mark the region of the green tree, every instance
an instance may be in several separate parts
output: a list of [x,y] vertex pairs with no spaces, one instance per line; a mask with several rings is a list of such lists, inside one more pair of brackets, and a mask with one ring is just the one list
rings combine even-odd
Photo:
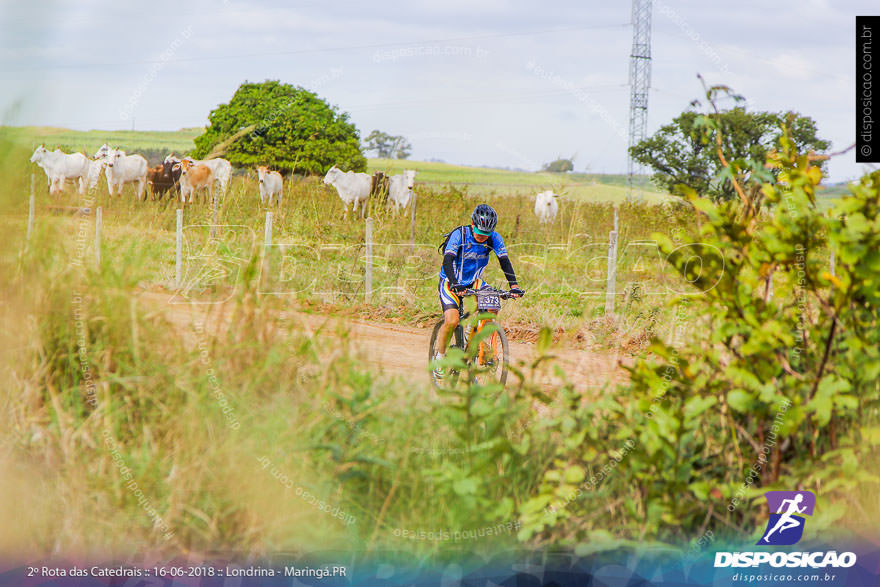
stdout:
[[542,168],[542,171],[563,173],[572,171],[574,168],[573,161],[573,157],[569,158],[559,158],[551,162],[544,164]]
[[[547,529],[587,544],[614,527],[623,535],[676,540],[695,538],[710,528],[739,540],[761,524],[763,514],[755,506],[768,488],[799,488],[822,492],[825,513],[811,531],[826,531],[845,516],[855,495],[875,495],[880,479],[869,465],[880,443],[880,297],[875,280],[880,271],[880,171],[864,176],[828,215],[815,206],[825,157],[798,152],[790,130],[784,127],[777,147],[757,166],[773,170],[758,190],[745,188],[732,178],[737,199],[716,203],[684,189],[701,220],[699,229],[681,244],[662,234],[653,235],[670,266],[680,275],[684,295],[672,302],[689,317],[681,320],[682,341],[654,339],[651,357],[629,366],[630,379],[625,392],[599,398],[593,407],[576,396],[557,425],[567,439],[544,478],[537,495],[522,506],[523,539],[548,536]],[[605,503],[622,494],[627,500],[614,514],[589,524],[583,523]],[[720,133],[719,116],[702,115],[698,124]],[[721,166],[728,170],[732,158],[722,150]],[[834,272],[829,268],[829,251],[838,259]],[[697,322],[697,333],[683,332]]]
[[379,158],[388,158],[407,159],[411,153],[412,146],[406,138],[402,136],[394,136],[378,130],[373,130],[367,137],[364,143],[364,151],[374,151]]
[[[767,178],[760,168],[751,167],[756,161],[761,166],[770,151],[781,137],[783,125],[788,129],[790,139],[798,151],[805,153],[812,151],[821,153],[831,146],[829,142],[817,137],[816,123],[810,118],[794,113],[747,112],[742,106],[714,113],[715,126],[705,125],[705,117],[694,111],[686,111],[661,128],[652,136],[630,148],[630,154],[636,161],[653,169],[653,182],[671,193],[682,194],[678,186],[685,186],[715,201],[729,200],[738,197],[731,178],[735,177],[742,186],[759,184]],[[718,156],[720,148],[729,165],[725,165]]]
[[193,156],[203,158],[212,155],[222,155],[237,167],[267,165],[280,170],[320,175],[334,165],[344,170],[363,171],[366,167],[366,160],[360,150],[358,132],[346,113],[341,113],[311,91],[276,81],[268,81],[260,83],[242,83],[228,104],[221,104],[209,114],[210,125],[204,134],[196,138]]

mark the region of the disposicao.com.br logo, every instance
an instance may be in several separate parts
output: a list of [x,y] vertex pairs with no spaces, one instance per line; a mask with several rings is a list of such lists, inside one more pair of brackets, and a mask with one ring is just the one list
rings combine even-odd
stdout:
[[[813,516],[816,499],[811,491],[770,491],[765,494],[770,513],[770,518],[762,535],[756,544],[763,546],[787,546],[796,544],[802,538],[807,516]],[[782,552],[716,552],[714,567],[756,567],[762,564],[768,564],[773,567],[847,568],[856,564],[857,556],[851,552],[838,553],[833,551],[806,552],[802,551]]]
[[809,491],[771,491],[764,494],[769,506],[770,518],[763,536],[756,544],[761,545],[792,545],[797,543],[802,537],[806,519],[802,515],[812,516],[815,505],[815,495]]

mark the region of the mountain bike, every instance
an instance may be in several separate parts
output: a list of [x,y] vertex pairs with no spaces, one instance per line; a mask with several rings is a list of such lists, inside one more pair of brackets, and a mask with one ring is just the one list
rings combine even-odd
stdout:
[[[487,317],[487,313],[497,313],[501,308],[501,300],[516,298],[510,292],[487,286],[477,289],[470,288],[461,293],[462,302],[459,306],[459,323],[452,333],[446,350],[457,348],[465,353],[468,375],[473,377],[473,382],[484,384],[497,382],[504,386],[506,382],[510,357],[508,341],[502,326],[493,317]],[[485,315],[474,325],[466,325],[465,321],[472,313],[464,311],[464,297],[476,296],[477,304],[477,312]],[[433,329],[429,346],[429,364],[436,354],[439,332],[445,320],[441,319]],[[466,372],[447,368],[444,377],[453,387]],[[439,388],[441,384],[432,373],[431,377],[433,385]],[[486,330],[484,336],[476,336]],[[479,342],[474,342],[475,346],[471,344],[472,339]]]

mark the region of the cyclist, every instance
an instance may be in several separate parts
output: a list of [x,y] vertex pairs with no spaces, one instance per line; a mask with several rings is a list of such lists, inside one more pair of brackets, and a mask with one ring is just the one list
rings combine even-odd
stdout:
[[[488,204],[480,204],[473,210],[471,226],[464,226],[450,234],[444,250],[443,261],[439,276],[438,290],[445,323],[439,329],[437,348],[446,350],[452,332],[459,323],[459,308],[462,302],[461,293],[470,288],[479,289],[484,285],[481,276],[489,261],[490,253],[494,251],[514,297],[520,297],[525,293],[519,286],[502,237],[494,230],[497,224],[497,213]],[[434,376],[438,379],[443,378],[443,369],[439,367],[434,370]],[[442,359],[446,353],[438,351],[433,359]]]

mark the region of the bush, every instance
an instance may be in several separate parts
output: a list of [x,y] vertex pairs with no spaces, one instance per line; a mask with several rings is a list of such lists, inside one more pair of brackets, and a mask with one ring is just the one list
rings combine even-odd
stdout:
[[[815,195],[822,176],[819,159],[798,152],[786,128],[766,161],[775,173],[761,187],[746,194],[734,177],[731,185],[744,199],[715,204],[690,190],[687,198],[701,213],[702,231],[683,248],[663,234],[654,235],[671,266],[692,285],[693,295],[678,299],[673,333],[683,334],[685,323],[695,336],[652,341],[654,358],[630,366],[631,382],[627,388],[587,406],[571,395],[569,412],[551,423],[566,440],[556,448],[556,465],[545,474],[539,492],[521,507],[524,539],[541,541],[562,535],[579,544],[595,537],[596,529],[617,528],[616,536],[688,540],[712,527],[737,536],[762,528],[761,511],[750,503],[769,489],[822,491],[823,519],[810,524],[810,533],[828,529],[846,512],[842,504],[856,493],[875,494],[879,477],[862,466],[880,443],[878,412],[880,401],[880,298],[876,286],[880,255],[880,171],[865,176],[829,216],[816,208]],[[716,116],[704,116],[699,122],[721,133]],[[834,272],[829,269],[829,250],[838,259]]]
[[360,151],[359,134],[354,124],[349,121],[347,113],[341,113],[308,90],[275,81],[268,81],[261,83],[242,83],[228,104],[222,104],[209,114],[210,125],[204,133],[195,139],[194,157],[199,158],[223,154],[233,165],[243,167],[266,165],[278,170],[311,174],[322,174],[335,164],[344,170],[363,171],[366,167],[366,159]]

